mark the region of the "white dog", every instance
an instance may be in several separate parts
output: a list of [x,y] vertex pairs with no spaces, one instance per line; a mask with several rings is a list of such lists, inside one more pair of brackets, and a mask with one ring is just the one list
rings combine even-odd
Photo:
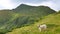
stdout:
[[41,33],[41,31],[45,31],[47,29],[47,25],[45,24],[40,24],[42,25],[38,25],[40,26],[38,27],[40,31]]

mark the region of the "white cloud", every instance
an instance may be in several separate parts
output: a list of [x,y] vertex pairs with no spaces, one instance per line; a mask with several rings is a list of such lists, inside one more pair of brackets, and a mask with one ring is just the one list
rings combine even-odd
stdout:
[[57,11],[59,10],[59,4],[56,3],[52,1],[45,1],[37,4],[29,3],[24,3],[26,4],[34,6],[38,6],[42,5],[47,6]]
[[60,10],[60,8],[59,10],[60,6],[58,2],[51,1],[48,1],[40,3],[40,5],[48,6],[53,9],[57,11]]
[[57,6],[54,2],[50,1],[48,1],[40,3],[40,5],[48,6],[53,9],[56,10]]
[[[0,0],[0,6],[2,6],[3,8],[2,9],[12,9],[14,7],[14,3],[11,2],[11,0]],[[1,10],[1,7],[0,8]]]
[[[59,5],[60,2],[59,2],[60,0],[47,0],[48,1],[38,2],[38,1],[35,3],[32,2],[33,0],[30,1],[29,3],[27,0],[26,2],[23,2],[24,4],[32,5],[32,6],[39,6],[39,5],[49,6],[51,8],[55,10],[59,10],[60,9],[60,5]],[[19,0],[18,2],[17,0],[0,0],[0,9],[12,9],[15,8],[22,3],[23,0]],[[16,2],[15,1],[16,1]],[[20,2],[21,1],[21,2]]]

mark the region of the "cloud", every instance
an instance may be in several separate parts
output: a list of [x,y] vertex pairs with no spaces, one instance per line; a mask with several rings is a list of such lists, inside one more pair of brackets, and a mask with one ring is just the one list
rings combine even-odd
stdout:
[[57,5],[52,1],[46,1],[39,4],[40,5],[49,6],[51,8],[55,10],[57,10],[56,7],[57,9]]
[[0,0],[0,9],[11,9],[15,8],[22,3],[34,6],[45,5],[43,6],[48,6],[53,9],[56,10],[60,10],[60,0]]
[[57,11],[60,10],[60,5],[59,4],[60,2],[58,1],[52,0],[54,1],[51,0],[47,1],[49,0],[45,1],[36,3],[38,4],[34,3],[24,3],[26,4],[34,6],[38,6],[42,5],[47,6]]
[[[2,8],[2,9],[12,9],[14,7],[14,4],[11,2],[11,0],[0,0],[0,10]],[[3,7],[3,8],[2,7]]]

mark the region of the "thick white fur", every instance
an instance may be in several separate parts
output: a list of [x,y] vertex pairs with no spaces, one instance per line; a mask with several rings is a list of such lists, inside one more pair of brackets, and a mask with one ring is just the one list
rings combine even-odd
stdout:
[[39,29],[41,31],[39,32],[44,31],[47,29],[47,25],[45,24],[41,24],[43,25],[39,25]]

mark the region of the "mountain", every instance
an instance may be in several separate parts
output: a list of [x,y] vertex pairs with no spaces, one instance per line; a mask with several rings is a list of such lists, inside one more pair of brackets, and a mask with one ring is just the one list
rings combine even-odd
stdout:
[[[51,14],[45,17],[43,17],[45,18],[32,25],[27,26],[20,28],[18,28],[11,31],[13,32],[9,32],[5,34],[60,34],[60,13],[54,13],[56,14]],[[47,30],[44,32],[43,30],[41,33],[37,25],[42,24],[45,23],[47,26]]]
[[0,10],[0,34],[4,34],[4,33],[14,30],[12,29],[20,28],[26,26],[28,26],[35,23],[36,22],[37,24],[38,21],[44,19],[42,18],[50,14],[56,13],[57,12],[52,9],[46,6],[31,6],[23,4],[22,4],[20,5],[16,8],[12,10]]
[[[47,6],[31,6],[24,4],[22,4],[17,7],[18,8],[13,9],[13,12],[21,14],[20,15],[20,17],[27,18],[26,19],[27,22],[23,22],[26,24],[27,23],[33,23],[35,21],[39,21],[37,20],[42,19],[42,17],[46,16],[53,13],[55,13],[57,12]],[[18,22],[20,22],[19,20]],[[23,16],[24,16],[25,17],[23,17]]]
[[57,12],[47,6],[31,6],[24,4],[19,5],[17,8],[16,8],[12,10],[14,12],[18,14],[19,16],[20,17],[16,18],[15,23],[14,21],[15,26],[19,28],[20,27],[29,26],[27,25],[34,24],[34,22],[38,22],[40,20],[45,16],[49,15],[50,14],[56,13]]
[[49,14],[52,13],[56,12],[47,6],[31,6],[23,4],[19,5],[18,7],[13,10],[13,11],[17,12],[21,14],[30,14],[28,15],[35,14],[41,14],[39,15],[44,14],[44,16],[47,12]]

